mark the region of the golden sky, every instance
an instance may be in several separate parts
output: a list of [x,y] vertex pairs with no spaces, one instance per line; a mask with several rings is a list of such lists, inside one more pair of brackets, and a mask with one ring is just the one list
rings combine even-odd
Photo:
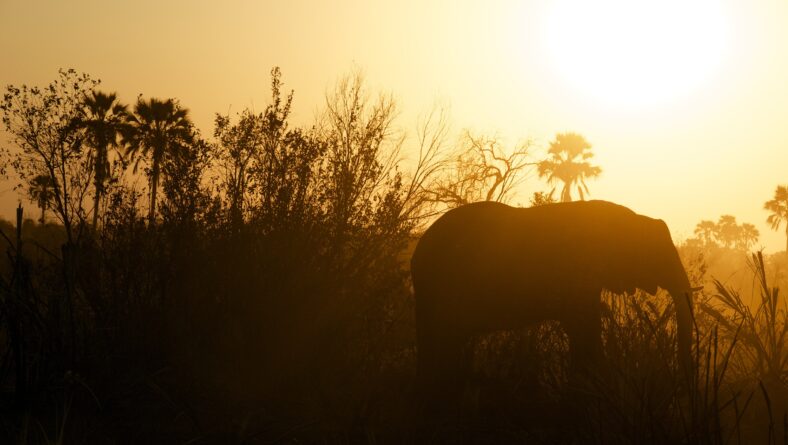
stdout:
[[[696,0],[651,2],[634,0],[444,1],[242,1],[0,0],[0,84],[44,85],[55,78],[59,67],[72,67],[101,79],[104,89],[116,92],[129,103],[138,95],[180,98],[204,134],[211,135],[213,113],[267,105],[270,68],[280,65],[287,88],[295,89],[295,121],[309,122],[320,105],[325,91],[337,78],[356,67],[362,69],[371,87],[393,93],[401,107],[400,125],[412,134],[417,116],[437,101],[451,106],[452,128],[497,134],[512,144],[529,137],[543,148],[558,131],[578,131],[592,143],[604,176],[590,183],[591,197],[613,201],[667,221],[676,239],[689,237],[697,221],[731,214],[758,227],[766,251],[783,250],[785,233],[769,230],[762,207],[778,184],[788,184],[788,3],[783,0]],[[11,191],[0,193],[0,215],[10,215],[17,199]],[[523,186],[523,204],[534,190],[547,190],[547,186],[533,180]]]

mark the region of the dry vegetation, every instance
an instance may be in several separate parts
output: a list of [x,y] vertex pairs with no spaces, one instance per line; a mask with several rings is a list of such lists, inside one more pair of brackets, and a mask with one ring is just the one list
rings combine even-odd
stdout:
[[[706,286],[695,304],[695,376],[678,375],[673,304],[664,295],[604,295],[604,364],[584,382],[567,378],[566,338],[558,324],[548,323],[524,331],[499,333],[479,339],[473,351],[475,369],[453,418],[434,419],[420,411],[415,382],[415,335],[412,294],[403,255],[425,221],[454,201],[508,196],[518,177],[509,175],[527,168],[528,143],[508,153],[494,140],[467,135],[461,155],[445,156],[445,118],[433,113],[420,127],[413,152],[421,152],[415,172],[400,171],[399,152],[409,142],[391,129],[395,106],[389,97],[368,97],[359,77],[350,76],[328,95],[324,118],[312,128],[290,128],[287,121],[293,95],[282,95],[278,71],[274,69],[272,103],[263,113],[243,112],[236,116],[217,116],[213,142],[204,141],[191,125],[175,151],[160,158],[161,198],[152,220],[125,156],[102,178],[97,179],[92,146],[68,117],[79,115],[77,104],[55,101],[57,94],[37,105],[34,93],[11,90],[4,107],[7,130],[18,129],[14,158],[35,198],[57,222],[2,224],[6,255],[0,269],[0,441],[10,443],[489,443],[786,443],[788,392],[788,307],[776,288],[785,285],[786,256],[753,254],[747,276],[754,285],[744,289],[717,281],[709,265],[724,256],[745,271],[745,253],[690,244],[680,249],[694,286]],[[40,136],[23,119],[38,119],[56,131]],[[148,179],[155,175],[149,158],[138,158]],[[94,206],[89,191],[101,188],[101,203]],[[535,195],[534,205],[550,201],[545,195]],[[474,179],[464,182],[455,173],[466,172]],[[62,74],[67,86],[76,74]],[[64,107],[51,116],[52,103]],[[67,195],[75,187],[83,196]],[[85,81],[76,88],[94,88]]]

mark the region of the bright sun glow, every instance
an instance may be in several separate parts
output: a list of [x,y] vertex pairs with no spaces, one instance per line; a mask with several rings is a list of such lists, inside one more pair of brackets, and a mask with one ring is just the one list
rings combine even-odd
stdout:
[[558,0],[552,6],[547,23],[547,48],[557,70],[573,87],[601,102],[628,107],[641,107],[674,100],[702,84],[719,65],[725,44],[725,24],[719,0]]

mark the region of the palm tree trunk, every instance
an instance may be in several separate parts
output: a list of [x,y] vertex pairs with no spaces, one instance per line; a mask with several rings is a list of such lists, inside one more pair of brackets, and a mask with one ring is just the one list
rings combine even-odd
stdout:
[[159,164],[154,159],[151,175],[151,191],[150,196],[149,219],[149,225],[153,226],[155,222],[156,208],[156,203],[157,193],[159,174]]
[[562,190],[561,202],[571,202],[571,191],[570,186],[569,184],[565,184]]
[[100,189],[97,183],[95,187],[95,192],[93,212],[93,229],[95,230],[97,229],[98,217],[100,201]]
[[93,229],[97,230],[98,217],[100,201],[102,180],[103,180],[103,164],[102,153],[106,153],[106,148],[100,143],[95,153],[94,174],[94,183],[95,191],[93,213]]

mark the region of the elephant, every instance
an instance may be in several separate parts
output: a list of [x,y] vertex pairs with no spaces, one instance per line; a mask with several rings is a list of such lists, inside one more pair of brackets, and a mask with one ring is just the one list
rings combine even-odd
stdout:
[[428,385],[435,386],[448,380],[467,364],[463,352],[466,343],[474,336],[498,330],[517,329],[547,320],[558,320],[569,338],[570,371],[585,369],[601,357],[601,292],[631,293],[638,289],[653,294],[660,288],[670,293],[676,309],[679,364],[687,373],[691,364],[692,320],[692,288],[666,224],[661,220],[637,214],[624,206],[598,200],[548,204],[529,208],[517,208],[496,202],[471,203],[448,211],[435,221],[419,239],[411,259],[412,282],[415,296],[418,376]]

